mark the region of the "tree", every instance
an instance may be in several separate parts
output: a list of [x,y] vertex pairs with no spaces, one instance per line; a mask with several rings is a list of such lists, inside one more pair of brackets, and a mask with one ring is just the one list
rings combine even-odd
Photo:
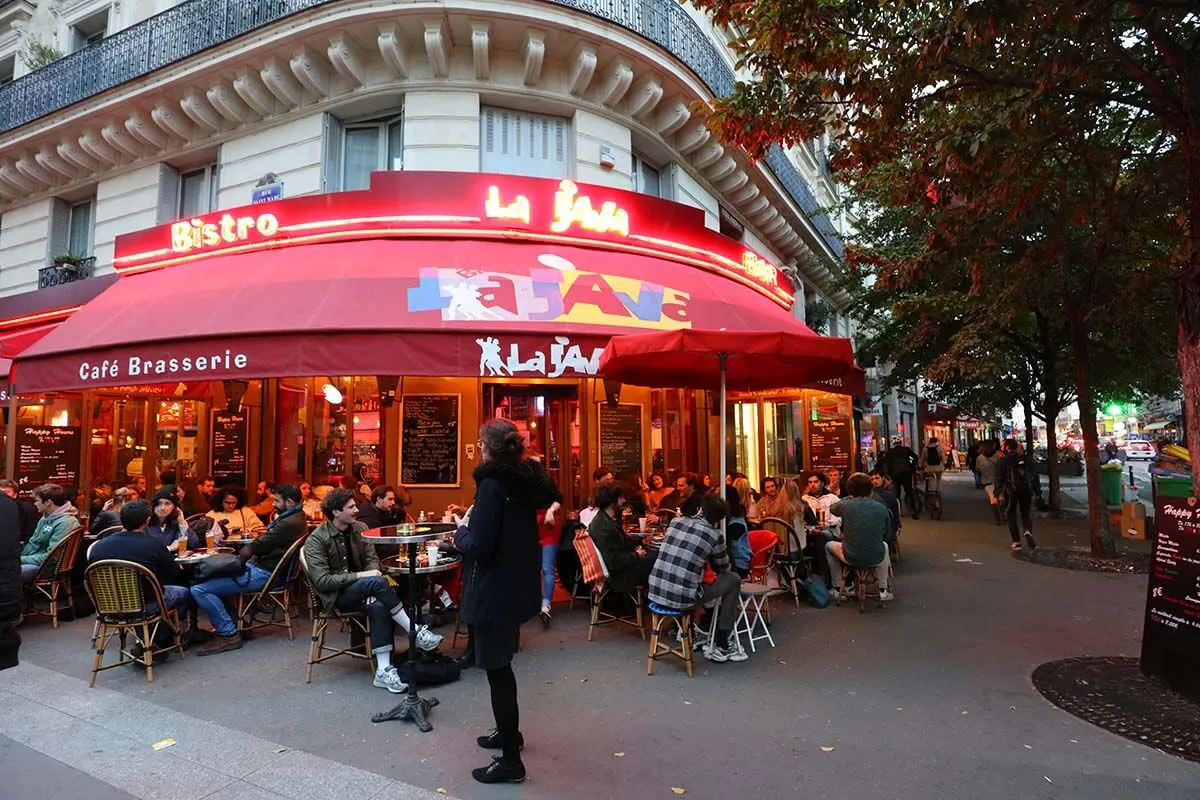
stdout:
[[[802,142],[833,126],[843,142],[832,163],[842,178],[858,191],[882,163],[903,166],[911,176],[906,191],[897,192],[897,201],[914,202],[914,182],[935,202],[948,206],[931,238],[931,253],[949,250],[973,234],[990,254],[1006,257],[1010,281],[1024,294],[1003,307],[1015,316],[1021,306],[1062,315],[1073,360],[1089,465],[1093,549],[1097,553],[1109,549],[1103,507],[1100,505],[1093,369],[1112,362],[1111,354],[1129,353],[1129,329],[1116,328],[1137,296],[1148,301],[1161,288],[1157,278],[1159,260],[1173,259],[1178,348],[1191,422],[1200,423],[1200,65],[1196,16],[1181,4],[1067,0],[1058,4],[1024,4],[1004,0],[934,0],[920,4],[859,4],[839,0],[765,0],[754,3],[699,0],[741,33],[737,44],[745,65],[762,79],[739,84],[731,97],[718,101],[710,123],[725,138],[756,153],[773,142]],[[1001,258],[971,259],[972,285],[978,285]],[[1188,198],[1182,216],[1187,226],[1171,225],[1175,198]],[[1188,425],[1193,447],[1200,451],[1200,424]],[[976,224],[985,216],[999,231]]]

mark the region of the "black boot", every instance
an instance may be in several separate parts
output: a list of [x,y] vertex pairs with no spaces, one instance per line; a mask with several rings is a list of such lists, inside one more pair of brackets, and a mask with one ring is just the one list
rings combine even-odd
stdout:
[[523,763],[518,760],[513,763],[508,763],[500,756],[494,756],[491,764],[487,767],[472,770],[472,777],[478,782],[487,784],[504,783],[520,783],[526,779],[526,771]]

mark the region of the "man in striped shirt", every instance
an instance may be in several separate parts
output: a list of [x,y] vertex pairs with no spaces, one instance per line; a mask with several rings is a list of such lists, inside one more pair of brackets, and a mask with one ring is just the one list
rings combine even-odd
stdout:
[[[730,645],[730,634],[737,616],[740,591],[740,578],[732,571],[724,535],[719,527],[728,510],[726,502],[715,494],[704,495],[700,515],[693,517],[679,517],[671,522],[664,542],[649,578],[649,600],[661,606],[682,611],[714,601],[719,602],[716,638],[705,657],[714,662],[743,661],[748,657],[741,649]],[[710,563],[717,574],[716,582],[703,584],[705,566]]]

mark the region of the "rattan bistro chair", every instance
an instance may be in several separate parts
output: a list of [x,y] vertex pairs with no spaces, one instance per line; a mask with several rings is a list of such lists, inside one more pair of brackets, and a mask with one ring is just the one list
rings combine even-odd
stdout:
[[[72,576],[83,542],[85,532],[83,528],[75,528],[66,535],[50,550],[31,583],[26,587],[24,616],[46,615],[51,617],[53,627],[58,628],[59,601],[60,593],[65,593],[66,607],[74,609]],[[35,602],[48,601],[49,611],[42,611],[36,607]]]
[[120,532],[124,530],[124,526],[120,524],[115,524],[98,531],[95,537],[95,541],[98,541],[112,534]]
[[811,569],[806,562],[797,532],[791,524],[779,518],[769,517],[759,521],[762,527],[775,533],[780,539],[779,545],[771,560],[768,570],[778,570],[780,581],[784,588],[793,595],[797,609],[800,608],[801,583]]
[[[313,665],[344,655],[366,660],[368,667],[371,663],[370,634],[370,620],[365,612],[343,612],[334,607],[325,607],[308,573],[305,557],[301,547],[299,554],[303,582],[309,593],[309,605],[313,623],[312,634],[307,664],[306,683],[311,683]],[[349,627],[350,641],[347,647],[341,648],[326,645],[327,630],[331,621],[336,622]],[[356,647],[355,640],[360,633],[362,637],[361,645]]]
[[[127,635],[132,632],[135,641],[142,646],[141,662],[145,665],[148,682],[153,680],[153,657],[161,653],[178,650],[181,659],[185,657],[182,643],[180,622],[175,610],[166,607],[161,585],[154,573],[142,565],[122,560],[102,560],[89,565],[85,572],[85,586],[96,609],[98,628],[95,644],[96,654],[89,687],[94,687],[98,672],[138,661],[127,648]],[[113,636],[119,637],[120,648],[118,662],[105,666],[103,662],[106,646]],[[159,649],[154,646],[155,637],[162,624],[167,625],[173,635],[172,643]]]
[[[290,641],[295,639],[292,624],[293,611],[292,602],[292,588],[300,573],[300,553],[307,539],[307,533],[297,539],[284,554],[276,566],[266,584],[258,592],[237,594],[237,616],[239,632],[253,631],[266,627],[286,628]],[[258,617],[268,615],[265,619]]]
[[[646,635],[643,617],[644,595],[643,587],[637,587],[633,593],[613,595],[607,585],[608,569],[599,551],[586,529],[578,529],[575,534],[573,545],[580,558],[583,580],[591,585],[590,602],[590,618],[588,641],[592,641],[596,629],[605,625],[615,623],[636,628],[645,641]],[[611,594],[621,602],[632,603],[632,616],[603,610],[604,604]]]

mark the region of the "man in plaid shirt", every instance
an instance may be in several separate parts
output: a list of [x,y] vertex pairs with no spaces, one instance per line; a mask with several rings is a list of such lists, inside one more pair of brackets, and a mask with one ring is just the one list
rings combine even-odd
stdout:
[[[740,591],[740,578],[732,571],[724,535],[719,527],[728,510],[726,502],[714,494],[704,496],[700,516],[678,517],[672,521],[649,579],[649,600],[668,609],[685,610],[714,601],[719,601],[716,639],[705,656],[713,662],[744,661],[747,657],[741,649],[730,645],[730,634],[737,616]],[[711,562],[717,575],[716,582],[703,584],[705,565]]]

